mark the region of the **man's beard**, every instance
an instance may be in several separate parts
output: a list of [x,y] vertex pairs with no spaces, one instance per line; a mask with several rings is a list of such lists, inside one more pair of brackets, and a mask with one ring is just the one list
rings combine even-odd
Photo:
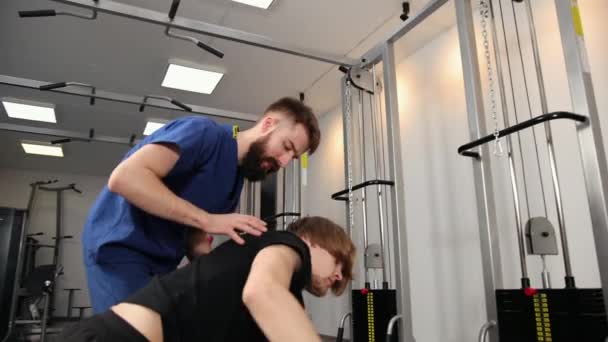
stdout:
[[329,290],[329,288],[323,285],[323,278],[316,276],[313,273],[311,283],[307,286],[306,290],[313,295],[317,297],[322,297],[326,295]]
[[[266,138],[260,138],[251,144],[249,150],[244,157],[240,166],[241,171],[244,177],[253,182],[264,180],[268,174],[278,171],[280,167],[276,160],[273,158],[264,156],[269,136],[264,137]],[[266,169],[261,166],[263,162],[270,164],[270,168]]]

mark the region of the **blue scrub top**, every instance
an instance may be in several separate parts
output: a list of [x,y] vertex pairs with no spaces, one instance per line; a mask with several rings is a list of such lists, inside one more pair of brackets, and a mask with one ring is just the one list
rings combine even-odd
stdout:
[[[174,167],[162,181],[175,194],[210,213],[217,214],[229,213],[235,210],[239,202],[243,181],[238,165],[237,143],[233,136],[231,125],[219,125],[205,117],[184,117],[171,122],[147,137],[126,154],[125,159],[145,145],[153,143],[172,144],[178,147],[180,155]],[[187,226],[151,215],[134,206],[121,196],[112,192],[105,186],[92,208],[85,224],[82,240],[86,263],[115,263],[144,262],[152,266],[159,272],[166,272],[176,267],[185,254],[186,243],[184,238]]]

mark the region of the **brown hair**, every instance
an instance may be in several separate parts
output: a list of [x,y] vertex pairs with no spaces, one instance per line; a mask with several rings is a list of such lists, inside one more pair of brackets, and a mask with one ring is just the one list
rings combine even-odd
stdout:
[[309,143],[309,153],[312,155],[317,148],[320,142],[321,136],[317,119],[311,108],[295,98],[285,97],[271,104],[264,113],[264,116],[270,112],[278,112],[283,114],[294,121],[295,124],[302,124],[307,132]]
[[353,269],[355,254],[355,247],[351,240],[343,228],[330,220],[322,217],[314,216],[301,218],[291,223],[287,229],[302,238],[306,238],[311,244],[321,247],[331,254],[342,267],[342,280],[337,282],[331,287],[334,294],[339,295],[342,293],[353,276]]

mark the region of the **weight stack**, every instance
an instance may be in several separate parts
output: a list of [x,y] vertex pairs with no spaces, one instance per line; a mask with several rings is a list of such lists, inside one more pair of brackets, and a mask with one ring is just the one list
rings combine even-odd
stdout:
[[533,295],[526,295],[522,289],[514,290],[497,290],[496,295],[498,314],[498,323],[500,342],[605,342],[608,335],[608,327],[605,308],[601,289],[540,289]]
[[[361,289],[352,291],[352,309],[353,341],[358,342],[382,342],[386,341],[386,334],[389,322],[392,317],[396,315],[396,290],[373,290]],[[399,341],[397,324],[395,327],[390,341],[395,342]]]

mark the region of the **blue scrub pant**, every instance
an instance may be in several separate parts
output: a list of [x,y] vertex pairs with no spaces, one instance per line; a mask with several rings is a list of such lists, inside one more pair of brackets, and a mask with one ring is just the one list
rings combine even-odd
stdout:
[[102,264],[91,262],[86,262],[85,265],[90,298],[94,313],[96,314],[105,312],[112,306],[121,302],[148,283],[155,274],[151,270],[151,268],[143,262],[139,263],[134,262],[118,263],[106,263]]

